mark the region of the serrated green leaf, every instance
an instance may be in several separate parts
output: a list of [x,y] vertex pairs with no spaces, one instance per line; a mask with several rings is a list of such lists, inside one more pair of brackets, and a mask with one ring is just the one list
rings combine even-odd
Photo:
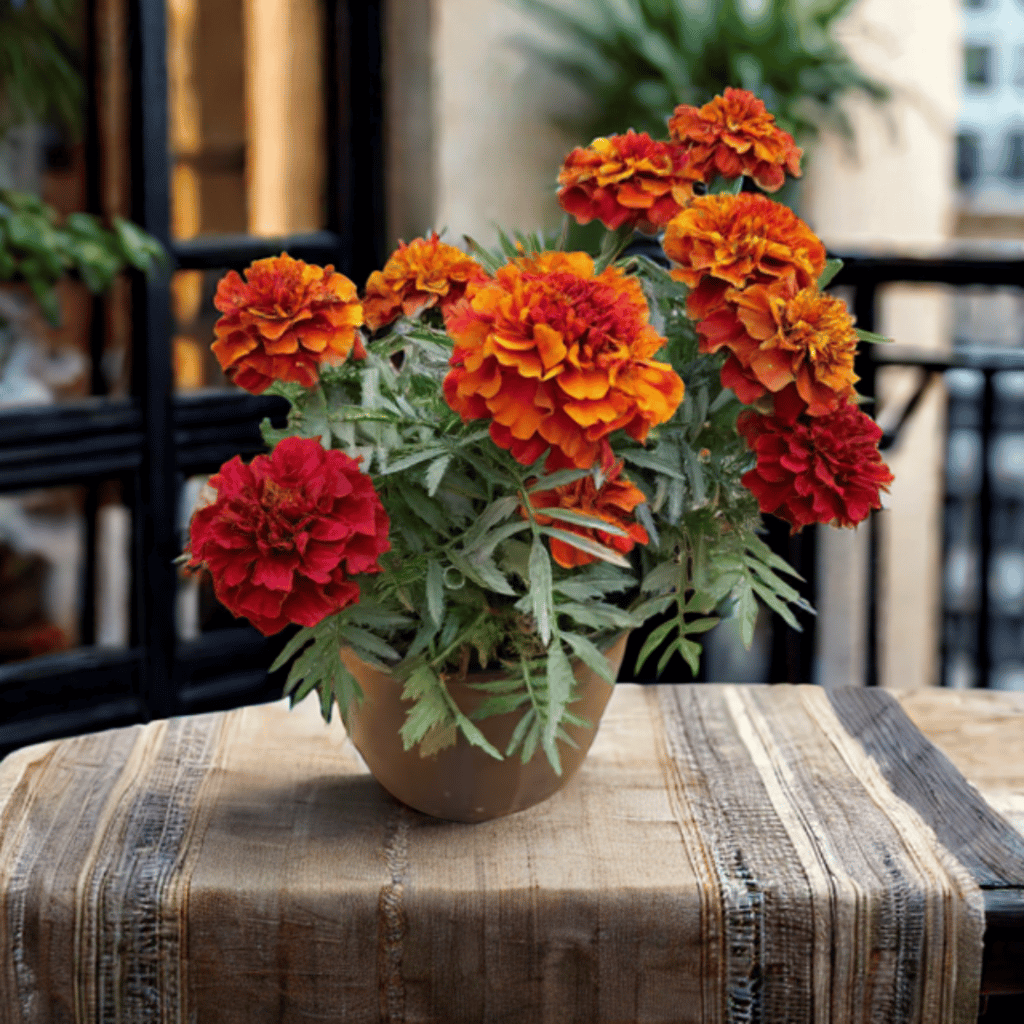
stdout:
[[704,633],[718,625],[721,620],[717,617],[706,617],[685,622],[682,632],[687,635],[692,634]]
[[398,661],[401,656],[393,647],[369,631],[350,624],[345,624],[339,628],[338,634],[358,652],[367,652],[376,657]]
[[541,724],[539,718],[533,717],[527,730],[523,741],[521,755],[521,763],[525,765],[531,760],[534,754],[541,735]]
[[872,332],[858,328],[854,328],[859,340],[873,344],[889,344],[894,342],[894,339]]
[[564,542],[608,563],[630,569],[630,562],[616,551],[588,538],[554,527],[540,527],[541,533]]
[[423,462],[447,455],[447,451],[444,447],[432,446],[417,452],[412,453],[390,462],[385,470],[381,471],[380,476],[386,476],[405,471]]
[[676,649],[691,670],[695,678],[699,672],[699,663],[702,650],[701,645],[681,637]]
[[632,613],[637,617],[646,621],[666,611],[677,599],[675,594],[666,594],[649,599],[632,609]]
[[428,563],[426,583],[426,592],[428,612],[435,624],[440,627],[443,621],[445,609],[444,576],[443,569],[438,561],[431,559]]
[[528,494],[555,489],[591,475],[591,469],[566,469],[538,477],[527,489]]
[[546,671],[547,675],[547,703],[543,744],[553,769],[560,775],[561,769],[555,738],[565,710],[575,684],[575,680],[570,663],[557,637],[548,650]]
[[453,566],[483,589],[508,596],[516,596],[516,592],[492,560],[488,558],[481,559],[473,558],[468,558],[462,553],[452,550],[447,553]]
[[529,562],[530,596],[536,629],[542,643],[546,646],[550,643],[551,637],[553,612],[552,605],[552,570],[549,554],[539,536],[534,536]]
[[566,632],[561,634],[563,640],[569,644],[576,657],[610,684],[615,684],[615,676],[612,671],[606,656],[587,638],[575,633]]
[[758,608],[752,589],[748,586],[741,589],[737,603],[736,614],[739,621],[741,639],[745,647],[749,648],[753,640]]
[[268,671],[272,673],[280,669],[305,646],[315,641],[316,634],[313,629],[307,627],[299,630],[285,645],[270,667]]
[[551,507],[539,510],[544,516],[581,526],[586,528],[599,530],[613,536],[628,537],[628,533],[620,527],[600,519],[583,514],[571,509]]
[[438,459],[429,466],[426,473],[426,479],[428,495],[433,497],[438,489],[451,462],[451,458],[448,454]]
[[629,449],[623,453],[624,459],[628,462],[666,476],[685,482],[686,478],[681,471],[654,453],[641,449]]
[[751,581],[751,587],[768,607],[782,617],[789,627],[798,632],[802,632],[802,627],[790,608],[767,587],[755,579]]
[[678,629],[678,623],[676,619],[672,619],[654,628],[648,636],[635,662],[635,669],[638,673],[650,656],[662,645],[672,632]]
[[614,629],[630,629],[639,627],[644,623],[628,611],[605,605],[568,602],[557,605],[556,609],[559,616],[566,615],[579,624],[595,630]]
[[405,751],[418,744],[430,728],[444,728],[455,723],[442,692],[443,683],[428,665],[420,665],[406,680],[402,693],[402,700],[412,702],[412,706],[407,712],[400,733]]
[[660,564],[645,576],[641,584],[641,590],[651,593],[672,589],[678,586],[680,575],[680,566],[673,561]]
[[526,733],[532,724],[539,724],[536,713],[532,708],[524,711],[513,732],[505,751],[505,756],[510,757],[518,749],[525,739]]

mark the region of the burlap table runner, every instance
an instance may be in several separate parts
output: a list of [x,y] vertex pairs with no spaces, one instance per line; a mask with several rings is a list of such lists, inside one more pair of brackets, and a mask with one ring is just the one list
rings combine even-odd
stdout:
[[[900,780],[898,747],[908,738],[929,747],[905,717],[877,714],[889,696],[834,698],[814,687],[619,686],[582,772],[559,796],[520,815],[475,826],[439,822],[399,806],[369,777],[339,724],[325,728],[311,702],[290,713],[281,704],[161,722],[28,748],[0,762],[0,1022],[480,1022],[886,1022],[962,1023],[976,1019],[983,923],[978,867],[926,823],[931,788]],[[979,856],[993,876],[1012,876],[1013,833],[974,807],[975,830],[995,837]]]

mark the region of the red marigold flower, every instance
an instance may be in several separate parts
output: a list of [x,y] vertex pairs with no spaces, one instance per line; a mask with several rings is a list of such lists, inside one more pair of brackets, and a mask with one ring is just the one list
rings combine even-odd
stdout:
[[[615,535],[601,530],[588,528],[535,511],[537,523],[553,526],[599,543],[624,554],[630,551],[636,543],[647,544],[649,540],[646,530],[631,518],[635,508],[646,500],[644,494],[628,480],[620,478],[622,467],[621,461],[612,470],[599,491],[595,486],[592,475],[552,490],[535,492],[529,496],[533,509],[554,508],[571,510],[608,523],[626,532],[628,536]],[[597,561],[596,557],[562,540],[551,538],[550,542],[552,558],[562,567],[571,568]]]
[[330,266],[322,268],[285,255],[256,261],[245,271],[245,281],[233,270],[219,282],[213,305],[223,314],[214,327],[217,339],[211,347],[227,377],[246,390],[259,395],[274,381],[292,381],[308,387],[317,383],[320,363],[343,361],[354,348],[357,359],[366,355],[355,331],[364,319],[354,283]]
[[729,180],[747,174],[765,191],[775,192],[784,184],[786,172],[794,176],[800,176],[801,149],[796,146],[793,137],[775,124],[775,120],[762,101],[748,91],[727,87],[722,96],[717,96],[702,107],[678,105],[668,123],[672,140],[686,148],[690,168],[707,184],[718,174]]
[[429,237],[407,243],[401,242],[382,270],[373,272],[367,282],[363,306],[366,322],[375,331],[403,315],[412,316],[423,310],[437,306],[445,316],[463,296],[470,282],[486,280],[487,275],[483,267],[456,247],[442,242],[434,231]]
[[703,352],[713,352],[724,346],[732,352],[722,370],[722,385],[733,389],[742,403],[750,404],[767,393],[777,393],[793,383],[810,416],[825,415],[853,397],[853,385],[859,378],[852,372],[858,339],[844,302],[810,287],[795,293],[785,285],[753,285],[745,289],[726,291],[724,304],[697,325]]
[[649,311],[639,282],[613,266],[595,275],[593,259],[583,253],[550,252],[506,264],[453,313],[446,326],[455,344],[444,389],[448,404],[466,420],[489,417],[492,440],[528,466],[549,447],[573,467],[586,468],[604,459],[608,435],[620,428],[642,442],[651,426],[669,420],[683,397],[683,382],[670,365],[651,358],[666,342],[649,324]]
[[756,467],[742,476],[742,483],[757,497],[761,510],[788,521],[795,532],[812,523],[833,523],[850,528],[868,517],[871,509],[881,508],[880,491],[887,491],[894,477],[880,457],[877,446],[882,430],[853,404],[844,404],[828,415],[807,419],[779,415],[767,417],[746,409],[739,418],[737,427],[757,456]]
[[698,197],[668,224],[663,244],[666,255],[679,266],[671,274],[693,289],[687,301],[687,311],[692,320],[702,320],[721,304],[729,287],[740,289],[752,284],[780,281],[797,290],[814,285],[824,270],[826,259],[825,247],[805,223],[786,207],[759,194],[743,193],[735,196],[723,194]]
[[612,231],[628,224],[652,234],[678,213],[692,195],[692,184],[698,177],[690,171],[682,149],[669,143],[655,141],[646,133],[637,134],[631,130],[625,134],[596,139],[587,147],[574,149],[567,157],[557,179],[561,187],[558,194],[560,205],[582,225],[596,218]]
[[247,618],[264,636],[276,633],[290,622],[309,627],[359,600],[359,586],[350,577],[380,571],[377,558],[388,549],[389,519],[368,476],[360,471],[357,462],[340,451],[324,450],[317,439],[286,437],[267,455],[259,455],[247,466],[236,456],[209,479],[217,498],[194,513],[190,529],[190,568],[208,567],[218,599],[236,616]]

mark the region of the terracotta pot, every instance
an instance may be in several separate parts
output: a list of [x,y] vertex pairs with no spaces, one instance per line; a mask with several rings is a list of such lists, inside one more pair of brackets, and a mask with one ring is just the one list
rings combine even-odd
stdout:
[[[558,743],[563,774],[557,776],[540,746],[525,766],[518,754],[500,761],[468,743],[460,733],[454,745],[424,758],[415,747],[405,751],[399,733],[410,704],[401,700],[402,682],[362,661],[349,649],[341,650],[342,660],[361,685],[366,700],[350,712],[350,736],[374,776],[392,795],[409,806],[436,817],[459,822],[479,822],[514,813],[545,800],[567,784],[585,759],[613,688],[583,662],[572,662],[580,697],[569,706],[572,711],[592,724],[591,728],[565,727],[579,747]],[[521,715],[514,713],[484,719],[475,723],[497,749],[503,752]],[[487,696],[466,683],[449,683],[449,691],[459,708],[467,715]],[[618,671],[629,634],[623,634],[605,653],[614,676]],[[468,682],[501,678],[496,672],[470,676]]]

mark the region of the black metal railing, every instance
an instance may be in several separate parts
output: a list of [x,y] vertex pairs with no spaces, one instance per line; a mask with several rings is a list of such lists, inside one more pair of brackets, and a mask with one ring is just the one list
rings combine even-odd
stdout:
[[[887,367],[918,368],[921,372],[920,382],[892,425],[888,427],[880,445],[883,452],[894,447],[905,424],[912,417],[926,391],[939,376],[955,369],[968,369],[980,373],[984,381],[974,414],[979,438],[975,544],[977,553],[973,575],[977,600],[969,614],[973,620],[973,642],[968,650],[975,664],[973,685],[986,688],[991,682],[992,619],[990,575],[992,566],[993,506],[991,453],[994,434],[994,387],[997,374],[1024,369],[1024,351],[972,347],[970,338],[954,339],[954,349],[945,353],[913,350],[902,346],[862,345],[857,368],[861,380],[857,390],[872,399],[876,396],[878,372]],[[880,292],[885,285],[909,283],[937,284],[960,288],[976,286],[1024,288],[1024,260],[982,257],[926,258],[843,255],[844,267],[832,284],[853,289],[852,307],[861,328],[876,330]],[[869,535],[866,684],[877,685],[879,681],[880,653],[878,622],[879,554],[879,521],[873,519],[866,525]],[[947,667],[952,653],[948,621],[943,623],[942,680],[947,681]],[[943,556],[948,555],[948,538],[943,544]],[[943,601],[944,618],[952,614]],[[796,640],[814,645],[813,638]]]

